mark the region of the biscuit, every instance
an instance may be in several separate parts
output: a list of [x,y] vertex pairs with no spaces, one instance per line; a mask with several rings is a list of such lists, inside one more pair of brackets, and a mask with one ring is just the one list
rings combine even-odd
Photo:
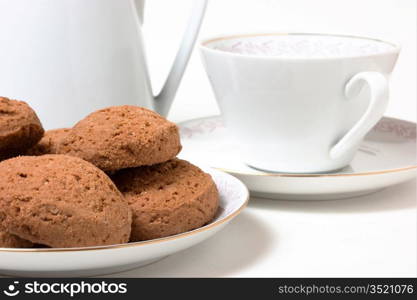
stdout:
[[0,231],[0,248],[32,248],[34,245],[30,242],[26,240],[24,240],[14,235],[8,233],[4,231]]
[[154,112],[147,109],[134,106],[119,106],[104,109],[93,113],[77,123],[58,148],[58,153],[79,157],[90,162],[104,171],[113,171],[128,168],[158,164],[174,158],[181,150],[179,131],[176,125],[168,121]]
[[114,181],[127,200],[133,212],[133,221],[131,238],[132,242],[161,238],[189,231],[200,227],[212,221],[218,209],[219,201],[219,196],[217,188],[210,175],[205,173],[195,166],[186,161],[175,159],[168,162],[153,166],[122,170],[113,176]]
[[0,160],[12,157],[21,154],[34,145],[41,139],[44,133],[44,130],[39,119],[34,111],[24,102],[15,100],[11,100],[7,98],[0,97]]
[[61,142],[66,136],[71,129],[64,128],[60,129],[50,130],[46,131],[42,139],[34,146],[28,150],[25,154],[28,155],[35,156],[49,154],[58,154],[58,146]]
[[91,164],[78,158],[61,155],[45,155],[41,156],[23,156],[10,159],[0,163],[0,227],[8,232],[31,242],[56,248],[96,246],[116,244],[128,242],[131,229],[131,210],[122,195],[107,175]]

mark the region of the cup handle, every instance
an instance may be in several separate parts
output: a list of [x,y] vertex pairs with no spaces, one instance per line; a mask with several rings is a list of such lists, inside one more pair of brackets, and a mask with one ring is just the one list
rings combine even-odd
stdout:
[[388,104],[389,92],[388,81],[383,74],[376,72],[361,72],[350,79],[345,88],[345,95],[349,101],[354,97],[357,96],[365,84],[369,84],[371,98],[370,103],[365,113],[349,132],[334,146],[330,151],[330,156],[332,159],[336,159],[340,157],[350,150],[354,146],[360,142],[365,136],[378,122],[383,116],[386,110]]

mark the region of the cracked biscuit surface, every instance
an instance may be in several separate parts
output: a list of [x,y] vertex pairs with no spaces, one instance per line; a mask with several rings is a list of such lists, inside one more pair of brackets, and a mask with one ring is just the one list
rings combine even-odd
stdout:
[[113,176],[114,181],[127,200],[133,212],[133,220],[131,242],[154,239],[173,235],[189,231],[200,227],[212,221],[217,211],[219,203],[219,195],[215,184],[210,175],[205,173],[197,167],[184,160],[174,159],[164,163],[153,166],[122,170]]
[[0,163],[0,227],[10,233],[31,242],[57,248],[95,246],[117,244],[128,242],[131,229],[131,210],[122,195],[107,175],[91,164],[78,158],[61,155],[45,155],[41,156],[23,156],[10,159]]
[[58,147],[58,153],[79,157],[90,162],[104,171],[114,171],[127,168],[152,165],[167,161],[175,157],[180,152],[181,147],[178,127],[154,112],[144,108],[133,106],[117,106],[100,110],[91,114],[76,124]]

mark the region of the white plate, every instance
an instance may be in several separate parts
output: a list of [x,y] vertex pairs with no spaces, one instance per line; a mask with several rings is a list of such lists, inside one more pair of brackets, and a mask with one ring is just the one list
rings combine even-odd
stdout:
[[397,184],[415,178],[417,174],[416,151],[416,123],[390,118],[383,118],[367,136],[350,166],[334,173],[324,174],[290,174],[268,173],[253,169],[246,165],[239,156],[239,148],[245,145],[234,145],[227,135],[226,129],[223,124],[221,117],[210,117],[185,122],[180,124],[183,150],[180,156],[195,163],[203,163],[232,174],[244,182],[250,190],[253,196],[277,199],[296,200],[321,200],[347,198],[371,193],[392,185]]
[[210,169],[205,171],[212,175],[220,194],[220,207],[217,215],[211,223],[198,229],[185,233],[165,238],[135,243],[100,247],[61,249],[16,249],[0,248],[0,274],[16,276],[45,277],[79,277],[105,275],[134,269],[157,261],[167,256],[195,245],[207,239],[219,231],[243,210],[249,199],[249,193],[244,184],[232,176],[222,172]]

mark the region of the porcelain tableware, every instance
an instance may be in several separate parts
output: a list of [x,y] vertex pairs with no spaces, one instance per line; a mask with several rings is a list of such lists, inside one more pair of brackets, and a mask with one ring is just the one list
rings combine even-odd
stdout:
[[158,261],[167,256],[188,248],[202,242],[212,236],[223,228],[244,209],[249,199],[249,194],[245,185],[237,179],[226,173],[208,168],[204,170],[212,175],[220,194],[220,208],[214,220],[205,226],[189,232],[155,240],[110,246],[81,248],[55,249],[42,248],[36,249],[16,249],[0,248],[0,274],[5,275],[39,277],[78,277],[103,275],[130,270]]
[[184,122],[180,124],[182,141],[184,148],[180,156],[195,163],[204,162],[215,168],[228,172],[243,181],[249,188],[252,196],[286,200],[325,200],[350,198],[375,192],[388,187],[417,178],[416,123],[392,118],[383,118],[367,135],[360,145],[357,154],[349,166],[336,172],[309,174],[296,174],[265,172],[248,167],[245,163],[241,154],[241,146],[234,143],[228,136],[223,119],[219,117],[209,117]]
[[231,139],[235,139],[244,160],[249,166],[266,171],[293,173],[317,173],[337,170],[347,166],[352,160],[363,138],[382,117],[388,102],[388,78],[393,69],[400,51],[399,47],[390,43],[368,38],[334,35],[296,33],[298,34],[262,34],[221,37],[204,41],[201,47],[203,61],[220,107]]

